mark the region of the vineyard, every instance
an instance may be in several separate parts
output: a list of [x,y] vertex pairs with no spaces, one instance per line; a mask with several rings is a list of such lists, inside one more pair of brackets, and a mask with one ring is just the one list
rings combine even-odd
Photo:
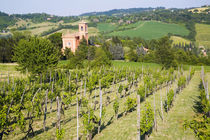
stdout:
[[[0,100],[1,130],[1,139],[25,139],[29,138],[38,139],[115,139],[132,139],[137,137],[139,139],[155,138],[153,134],[159,133],[159,125],[167,123],[167,117],[174,105],[174,101],[179,94],[183,94],[182,92],[189,83],[195,72],[192,68],[185,71],[180,66],[178,70],[171,69],[163,70],[156,68],[143,67],[123,68],[119,68],[113,67],[109,68],[103,67],[91,69],[71,70],[51,70],[38,76],[29,76],[26,78],[17,78],[8,74],[0,84],[1,88],[0,92],[1,96]],[[116,128],[127,129],[127,134],[119,135],[115,132]],[[115,135],[110,135],[112,133]]]

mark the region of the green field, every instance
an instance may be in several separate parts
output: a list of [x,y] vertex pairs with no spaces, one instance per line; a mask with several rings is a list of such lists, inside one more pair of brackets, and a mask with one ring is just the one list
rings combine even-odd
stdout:
[[[162,68],[160,64],[153,63],[149,63],[135,62],[126,62],[122,60],[112,60],[112,63],[113,67],[118,68],[129,68],[127,69],[131,68],[140,69],[142,66],[148,68],[160,69]],[[201,70],[201,66],[195,66],[187,65],[183,65],[183,69],[185,70],[189,70],[190,67],[194,69],[195,71],[199,71]],[[63,68],[64,66],[68,64],[68,60],[61,60],[60,62],[59,60],[58,66],[59,68]],[[204,68],[206,72],[210,72],[210,66],[204,66]]]
[[113,24],[105,23],[100,23],[97,25],[97,29],[101,32],[109,32],[115,30],[117,26]]
[[[107,35],[114,36],[123,36],[136,37],[140,37],[147,40],[156,39],[160,38],[168,34],[169,33],[180,35],[184,36],[189,34],[189,32],[184,26],[175,24],[169,24],[161,22],[153,21],[145,21],[141,22],[137,22],[139,23],[134,25],[137,26],[134,28],[122,31],[119,31],[113,32]],[[133,25],[128,25],[131,27],[133,27]]]
[[206,48],[210,48],[210,25],[202,24],[196,24],[196,33],[197,31],[196,37],[196,41],[199,46],[204,46]]

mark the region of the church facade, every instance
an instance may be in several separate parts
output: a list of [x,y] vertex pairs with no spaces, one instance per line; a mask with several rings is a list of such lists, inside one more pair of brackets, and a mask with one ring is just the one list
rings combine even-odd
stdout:
[[74,54],[79,45],[81,40],[84,38],[88,41],[88,26],[86,22],[80,22],[79,25],[79,32],[75,33],[70,33],[62,34],[62,40],[63,44],[62,51],[65,52],[63,51],[67,48],[71,49],[71,50]]

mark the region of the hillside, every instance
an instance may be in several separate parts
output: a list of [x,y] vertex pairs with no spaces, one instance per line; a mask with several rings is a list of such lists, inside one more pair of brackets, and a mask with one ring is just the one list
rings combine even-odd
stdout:
[[[78,23],[81,18],[88,21],[89,31],[89,36],[101,34],[108,36],[119,36],[140,37],[147,40],[156,39],[165,36],[169,34],[175,36],[179,36],[179,38],[172,38],[176,40],[176,43],[182,43],[183,40],[196,41],[198,45],[209,46],[209,37],[200,37],[200,34],[206,34],[207,30],[199,29],[203,27],[193,26],[197,23],[202,24],[210,24],[210,14],[205,13],[209,7],[205,7],[185,9],[178,9],[174,8],[170,9],[166,9],[163,7],[158,7],[156,8],[141,8],[119,9],[115,9],[107,11],[101,12],[84,13],[80,16],[68,16],[64,17],[42,13],[18,14],[9,15],[5,13],[0,13],[0,31],[1,29],[0,37],[8,36],[12,30],[23,31],[30,31],[34,35],[43,36],[47,36],[53,33],[60,32],[65,33],[68,29],[71,33],[78,31]],[[201,11],[196,13],[191,11],[196,9]],[[3,29],[6,31],[6,33],[3,33]]]
[[181,37],[177,36],[171,36],[171,38],[169,39],[173,40],[173,43],[171,44],[180,44],[178,43],[183,44],[190,44],[191,42],[191,41]]
[[10,25],[12,25],[16,22],[16,18],[14,16],[10,16],[9,14],[4,13],[0,11],[0,31],[1,31],[6,28]]
[[210,11],[210,6],[206,6],[204,7],[200,7],[187,10],[191,12],[194,13],[206,13]]
[[140,37],[147,40],[155,39],[160,38],[170,33],[171,34],[177,35],[186,36],[189,34],[189,31],[183,26],[176,24],[167,24],[162,22],[152,21],[141,21],[134,25],[135,26],[130,25],[124,28],[128,28],[130,27],[132,29],[126,29],[122,31],[112,31],[114,32],[107,34],[110,36],[123,36],[136,37]]
[[160,7],[154,8],[148,7],[150,8],[137,8],[121,9],[115,9],[102,12],[91,12],[82,14],[79,16],[93,16],[97,15],[97,16],[101,15],[105,15],[109,16],[116,15],[131,14],[142,12],[147,11],[151,11],[159,9],[165,9],[164,7]]
[[199,46],[204,46],[206,48],[210,48],[210,25],[202,24],[196,24],[196,31],[197,33],[196,37],[196,41]]

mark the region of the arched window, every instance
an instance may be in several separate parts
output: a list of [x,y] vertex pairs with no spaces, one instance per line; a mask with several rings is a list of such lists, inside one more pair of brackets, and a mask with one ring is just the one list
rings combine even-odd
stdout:
[[81,31],[83,31],[83,26],[81,26]]
[[71,43],[69,42],[67,42],[67,46],[71,46]]

